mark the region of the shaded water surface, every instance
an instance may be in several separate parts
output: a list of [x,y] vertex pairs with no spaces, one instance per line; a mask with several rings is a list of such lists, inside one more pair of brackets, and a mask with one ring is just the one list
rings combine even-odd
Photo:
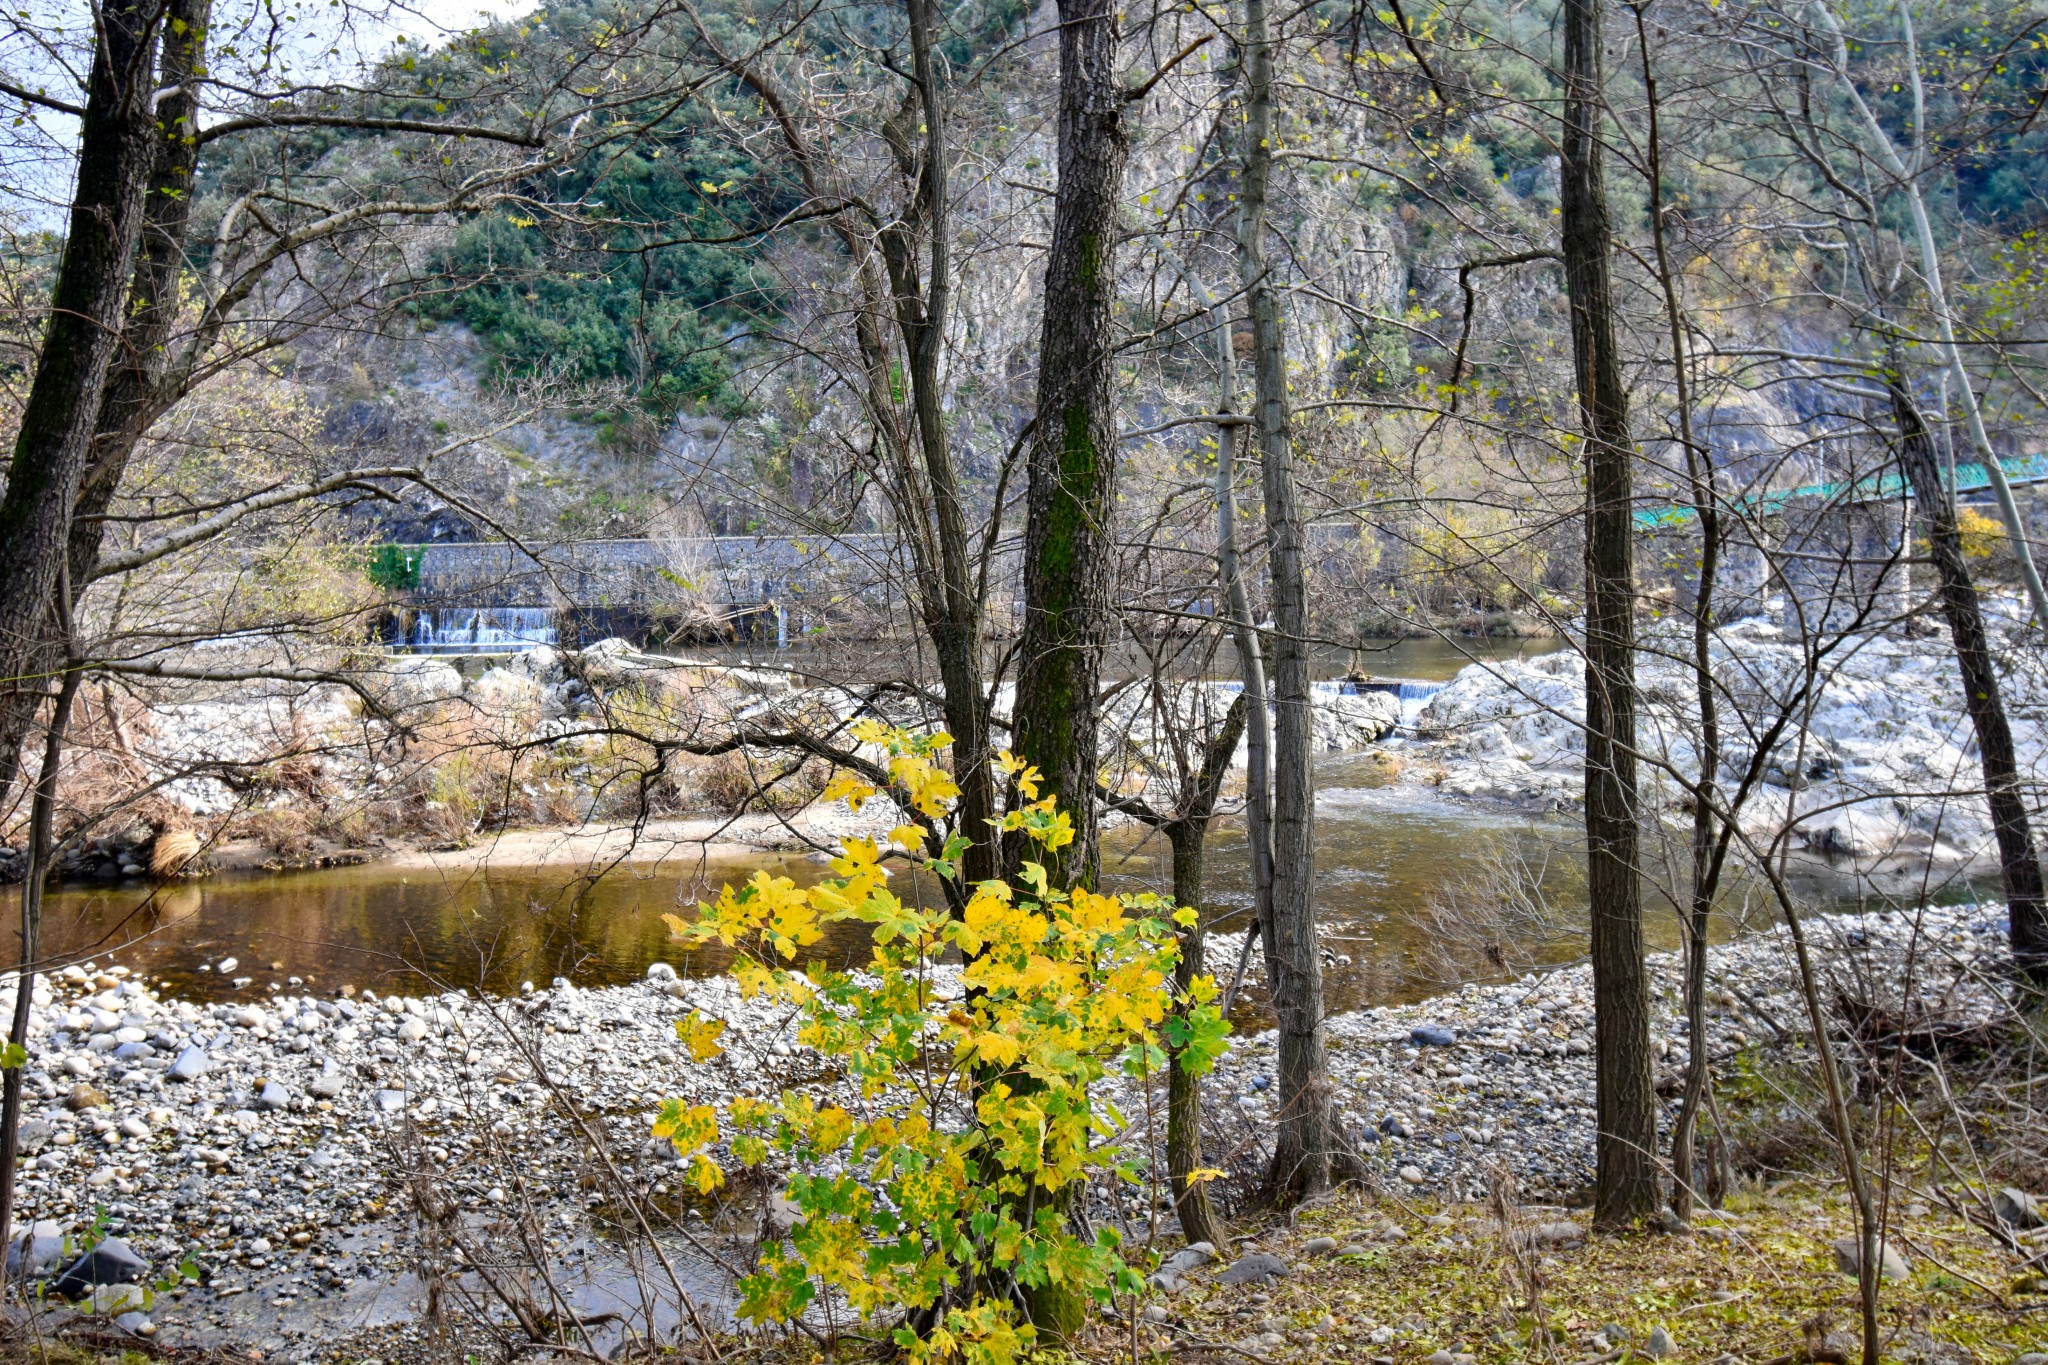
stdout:
[[[663,921],[761,868],[807,885],[830,874],[821,858],[762,853],[745,859],[668,860],[656,869],[617,867],[592,882],[577,867],[449,872],[370,865],[277,875],[227,875],[155,889],[143,883],[52,891],[46,935],[53,949],[126,963],[191,998],[222,998],[299,982],[322,993],[348,985],[414,991],[439,986],[508,992],[561,975],[585,986],[631,982],[660,960],[692,976],[724,971],[731,953],[715,944],[684,951]],[[1332,1009],[1416,999],[1457,984],[1572,959],[1582,951],[1585,906],[1577,820],[1458,805],[1417,787],[1388,785],[1379,754],[1318,759],[1316,883]],[[1218,930],[1209,965],[1221,977],[1236,965],[1251,902],[1242,825],[1230,820],[1211,833],[1207,889]],[[1366,673],[1442,681],[1481,653],[1494,659],[1546,651],[1550,641],[1398,641],[1355,660]],[[1170,861],[1163,840],[1127,827],[1105,836],[1104,877],[1115,888],[1170,890]],[[846,966],[865,958],[864,930],[844,925],[811,950],[814,960]],[[1671,919],[1651,907],[1652,944],[1675,943]],[[0,890],[0,923],[13,924],[17,891]],[[899,894],[933,894],[913,881],[899,885]]]
[[[155,889],[142,883],[54,889],[48,901],[48,941],[71,953],[117,959],[198,999],[287,985],[291,976],[322,993],[350,985],[416,991],[432,983],[505,992],[562,975],[582,985],[616,984],[639,978],[651,962],[664,961],[693,976],[723,971],[731,955],[715,944],[685,952],[663,921],[761,868],[807,885],[830,874],[821,860],[803,855],[766,855],[611,870],[593,883],[570,868],[443,872],[369,865],[273,875],[224,875]],[[1318,884],[1330,955],[1333,1004],[1339,1008],[1430,993],[1445,977],[1440,904],[1444,887],[1495,869],[1505,857],[1545,871],[1540,879],[1570,914],[1575,879],[1566,871],[1573,826],[1565,821],[1463,808],[1406,788],[1382,787],[1370,756],[1345,756],[1320,765]],[[1210,900],[1232,942],[1215,950],[1216,963],[1233,962],[1249,893],[1242,829],[1232,821],[1211,835]],[[1170,863],[1161,840],[1118,829],[1105,838],[1105,875],[1116,888],[1170,889]],[[817,959],[845,966],[866,957],[861,928],[846,925],[810,950]],[[1468,951],[1470,971],[1486,970],[1484,951]],[[12,922],[16,893],[9,889],[0,910]],[[898,894],[932,893],[905,880]]]

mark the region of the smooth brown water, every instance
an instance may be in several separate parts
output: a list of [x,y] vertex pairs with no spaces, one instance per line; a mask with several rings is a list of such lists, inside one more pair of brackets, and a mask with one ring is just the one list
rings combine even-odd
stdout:
[[[1517,960],[1564,961],[1575,955],[1586,904],[1574,850],[1580,833],[1574,820],[1459,805],[1412,786],[1388,785],[1369,755],[1323,758],[1318,764],[1315,884],[1326,955],[1326,988],[1333,1011],[1417,999],[1470,979],[1496,975],[1505,964],[1488,958],[1474,892],[1509,870],[1540,888],[1560,922],[1556,930],[1523,922],[1513,927]],[[1211,834],[1207,866],[1208,898],[1219,936],[1208,952],[1211,971],[1222,977],[1236,966],[1252,902],[1243,825],[1234,822]],[[1163,892],[1170,889],[1170,857],[1163,839],[1126,835],[1105,842],[1105,871]]]
[[[299,982],[324,994],[347,984],[381,991],[462,988],[506,993],[562,975],[584,986],[629,983],[658,960],[698,977],[727,970],[731,952],[715,944],[691,948],[673,940],[664,920],[761,868],[806,885],[830,874],[822,860],[802,855],[764,854],[646,870],[616,867],[593,882],[571,867],[452,874],[371,865],[276,875],[226,875],[159,888],[141,884],[54,888],[48,902],[47,943],[76,960],[120,961],[192,999],[229,998]],[[1386,785],[1372,754],[1324,758],[1318,766],[1316,885],[1327,953],[1326,982],[1333,1011],[1421,998],[1460,984],[1573,960],[1583,952],[1585,906],[1578,820],[1458,805],[1412,785]],[[1206,896],[1217,927],[1208,965],[1220,977],[1235,968],[1251,901],[1242,828],[1231,822],[1211,833]],[[1104,837],[1104,878],[1112,888],[1171,890],[1165,841],[1125,827]],[[864,931],[848,925],[813,947],[808,960],[848,966],[866,958]],[[1650,945],[1675,947],[1675,921],[1655,900],[1656,872],[1647,871]],[[1816,906],[1856,907],[1854,891],[1815,884],[1808,889]],[[1720,933],[1734,932],[1743,896],[1738,886],[1725,901]],[[14,922],[17,890],[0,894],[0,924]],[[1940,888],[1934,900],[1976,894],[1961,881]],[[932,894],[906,878],[898,894]]]
[[[432,984],[507,993],[560,975],[586,986],[637,980],[655,960],[694,976],[724,971],[731,954],[715,944],[686,951],[662,921],[760,868],[807,885],[830,874],[821,859],[765,853],[745,860],[709,859],[678,871],[673,859],[657,872],[618,867],[593,882],[569,868],[450,873],[369,865],[274,875],[225,875],[163,887],[141,884],[53,889],[48,901],[46,941],[70,955],[120,961],[194,998],[235,996],[234,979],[248,977],[250,993],[299,981],[324,993],[346,985],[415,991]],[[1330,953],[1352,958],[1331,968],[1332,1005],[1341,1008],[1426,994],[1461,975],[1489,973],[1483,952],[1449,952],[1428,908],[1445,886],[1481,873],[1507,852],[1552,865],[1543,883],[1566,915],[1576,919],[1570,822],[1459,807],[1408,788],[1382,786],[1370,758],[1346,755],[1320,765],[1318,888]],[[1211,904],[1230,940],[1212,951],[1216,971],[1234,964],[1249,894],[1242,829],[1232,824],[1213,833],[1208,882]],[[1105,839],[1105,875],[1113,887],[1170,890],[1170,868],[1163,841],[1126,828]],[[851,927],[815,946],[812,957],[843,966],[866,956],[861,931]],[[9,889],[0,906],[11,923],[17,892]],[[237,966],[223,974],[217,964],[232,956]]]
[[[140,883],[53,889],[47,903],[46,945],[72,959],[118,960],[192,998],[223,998],[299,982],[322,993],[347,985],[416,991],[434,985],[507,992],[561,975],[585,986],[637,980],[657,960],[694,976],[724,971],[731,955],[716,945],[684,951],[663,920],[762,868],[807,885],[829,874],[822,860],[804,855],[763,854],[646,869],[614,868],[593,882],[575,867],[448,873],[371,865],[274,875],[226,875],[162,887]],[[1368,756],[1343,756],[1320,762],[1318,888],[1333,958],[1329,983],[1336,1008],[1427,994],[1455,975],[1493,969],[1484,952],[1448,953],[1427,907],[1442,887],[1480,871],[1499,849],[1560,863],[1575,830],[1566,822],[1469,809],[1388,788]],[[1441,681],[1473,661],[1547,653],[1557,641],[1417,639],[1318,652],[1317,671],[1328,677],[1355,667],[1369,674]],[[1207,890],[1227,932],[1250,903],[1242,827],[1226,823],[1213,833]],[[1105,839],[1105,872],[1115,886],[1169,890],[1163,842],[1121,829]],[[843,929],[814,948],[816,958],[838,965],[862,959],[867,949],[858,929]],[[1568,917],[1580,912],[1568,876],[1545,881]],[[16,920],[17,890],[0,889],[0,925]],[[1238,936],[1213,952],[1219,973],[1235,965]],[[802,668],[802,650],[759,657]]]

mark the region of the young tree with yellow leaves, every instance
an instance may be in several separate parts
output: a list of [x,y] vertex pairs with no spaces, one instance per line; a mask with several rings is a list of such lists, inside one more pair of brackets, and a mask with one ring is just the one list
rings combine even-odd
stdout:
[[[736,974],[744,994],[769,994],[799,1010],[799,1041],[845,1067],[867,1101],[859,1114],[788,1091],[772,1102],[740,1096],[724,1108],[665,1103],[652,1130],[690,1158],[690,1179],[706,1193],[726,1180],[711,1150],[722,1141],[740,1165],[779,1167],[803,1220],[740,1281],[743,1318],[790,1323],[828,1295],[870,1322],[885,1322],[907,1359],[1009,1365],[1046,1336],[1019,1306],[1040,1290],[1101,1302],[1143,1289],[1112,1228],[1079,1234],[1068,1213],[1091,1179],[1138,1180],[1130,1151],[1110,1137],[1125,1125],[1099,1085],[1118,1073],[1140,1083],[1166,1066],[1169,1047],[1184,1064],[1207,1069],[1229,1033],[1207,976],[1177,984],[1178,932],[1195,914],[1152,894],[1107,895],[1056,885],[1042,860],[1073,843],[1074,823],[1041,788],[1037,771],[1005,751],[997,762],[1021,799],[1000,821],[1029,851],[1014,881],[988,879],[968,889],[964,914],[907,902],[889,888],[891,859],[947,881],[959,877],[963,835],[930,852],[931,825],[959,796],[940,760],[950,736],[918,736],[867,721],[855,737],[885,751],[892,795],[914,815],[882,844],[851,838],[832,864],[836,877],[808,890],[764,872],[701,908],[695,921],[669,918],[678,937],[741,948]],[[867,923],[873,954],[861,972],[797,971],[793,960],[833,922]],[[676,1027],[699,1061],[716,1055],[724,1023],[693,1013]],[[940,989],[939,958],[957,950],[964,998]],[[843,776],[832,789],[856,804],[876,794],[875,784]]]

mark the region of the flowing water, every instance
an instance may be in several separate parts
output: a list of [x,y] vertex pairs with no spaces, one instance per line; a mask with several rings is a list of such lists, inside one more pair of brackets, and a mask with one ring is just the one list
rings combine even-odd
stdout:
[[509,607],[422,609],[414,619],[406,643],[413,652],[444,654],[493,654],[518,652],[544,645],[556,645],[559,637],[552,613],[548,608]]

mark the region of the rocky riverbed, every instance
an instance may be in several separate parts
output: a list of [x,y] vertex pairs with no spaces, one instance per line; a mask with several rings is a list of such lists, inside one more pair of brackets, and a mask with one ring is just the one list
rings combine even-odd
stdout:
[[[1483,1198],[1491,1166],[1503,1162],[1530,1196],[1572,1201],[1591,1184],[1594,1131],[1593,1006],[1590,968],[1579,966],[1525,977],[1511,984],[1467,985],[1457,993],[1410,1005],[1369,1009],[1335,1017],[1328,1026],[1331,1067],[1345,1124],[1381,1183],[1451,1198]],[[2003,906],[1959,906],[1914,912],[1815,918],[1806,927],[1816,955],[1845,997],[1961,1023],[1979,1022],[2000,1008],[1995,983],[2008,954]],[[1756,1048],[1759,1056],[1803,1054],[1806,1023],[1789,936],[1782,928],[1717,948],[1709,970],[1709,1055],[1718,1065]],[[1250,1133],[1271,1133],[1274,1035],[1240,1039],[1208,1083],[1208,1104],[1236,1107]],[[1654,1045],[1664,1124],[1675,1114],[1678,1084],[1688,1056],[1677,954],[1650,957]]]
[[[1763,844],[1790,826],[1793,847],[1853,869],[1881,885],[1887,875],[1908,886],[1930,868],[1950,872],[1990,858],[1993,838],[1984,801],[1968,793],[1983,782],[1951,645],[1945,632],[1852,636],[1827,642],[1826,653],[1811,657],[1800,639],[1763,617],[1727,623],[1713,635],[1713,669],[1720,691],[1724,793],[1742,779],[1762,736],[1787,717],[1742,817],[1745,828]],[[1574,650],[1531,659],[1474,664],[1426,702],[1416,724],[1417,741],[1401,746],[1407,776],[1460,798],[1555,810],[1581,799],[1586,697],[1583,661]],[[1686,798],[1678,782],[1699,772],[1699,728],[1688,631],[1668,625],[1645,629],[1637,666],[1643,782],[1657,808],[1679,821]],[[2038,646],[2026,638],[2026,609],[2015,598],[1992,596],[1985,603],[2022,775],[2040,775],[2048,761],[2048,676]]]
[[[639,986],[585,991],[561,980],[512,998],[317,996],[228,960],[217,964],[245,998],[206,1006],[163,997],[121,968],[74,967],[38,987],[27,1075],[21,1215],[36,1273],[64,1272],[91,1227],[117,1238],[102,1276],[146,1285],[85,1300],[136,1331],[263,1342],[285,1359],[343,1331],[414,1315],[426,1276],[462,1272],[461,1248],[421,1231],[412,1191],[431,1190],[447,1227],[467,1228],[478,1245],[546,1247],[586,1303],[619,1300],[617,1227],[634,1203],[661,1219],[701,1312],[725,1311],[726,1264],[744,1256],[759,1232],[757,1198],[722,1219],[685,1208],[672,1152],[647,1136],[653,1109],[665,1097],[707,1104],[790,1088],[857,1104],[769,1004],[742,1000],[728,978],[685,980],[658,966]],[[1570,1200],[1589,1181],[1593,1134],[1590,977],[1579,967],[1330,1021],[1331,1063],[1346,1127],[1385,1186],[1454,1199],[1478,1196],[1494,1163],[1506,1163],[1530,1196]],[[2002,907],[1964,907],[1817,920],[1809,927],[1830,970],[1854,993],[1896,996],[1910,978],[1918,1008],[1965,1022],[1993,1011],[2006,927]],[[1715,1057],[1798,1051],[1803,1018],[1782,930],[1721,948],[1715,956],[1709,1045]],[[1205,1085],[1213,1155],[1271,1134],[1273,1035],[1241,1037]],[[1655,1027],[1667,1090],[1687,1055],[1673,958],[1653,958]],[[692,1063],[672,1024],[693,1008],[728,1021],[725,1056]],[[1159,1206],[1144,1190],[1103,1211],[1142,1231]],[[1127,1087],[1116,1098],[1128,1117],[1163,1111]],[[189,1260],[198,1279],[180,1282],[175,1269]]]

